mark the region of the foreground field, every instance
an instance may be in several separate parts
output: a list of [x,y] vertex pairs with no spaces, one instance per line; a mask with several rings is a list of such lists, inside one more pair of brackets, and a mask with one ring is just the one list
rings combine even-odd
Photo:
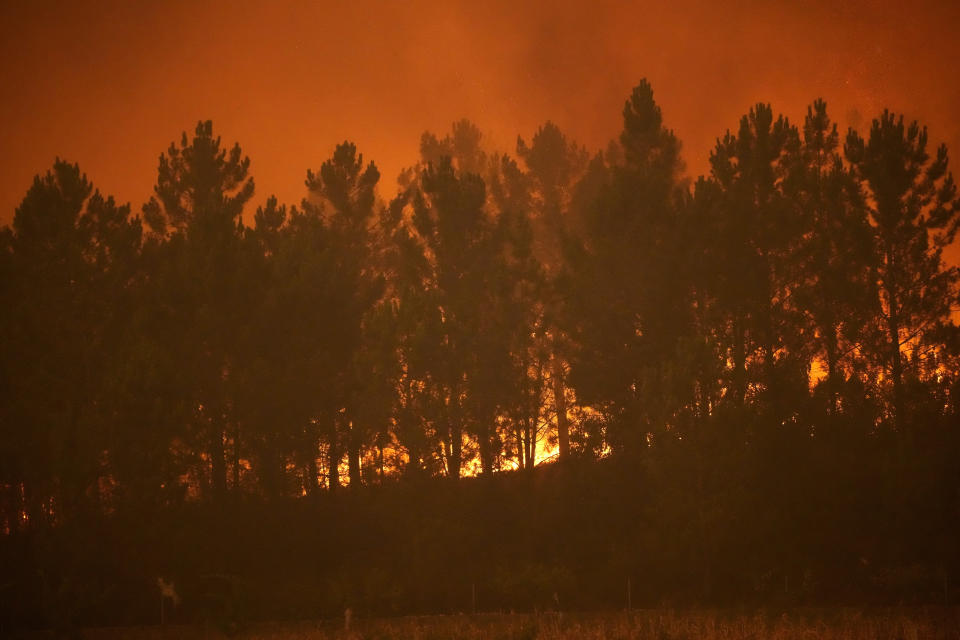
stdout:
[[[344,621],[331,621],[252,625],[240,630],[235,637],[256,640],[567,640],[581,639],[590,640],[747,640],[841,639],[848,640],[931,640],[960,638],[960,608],[940,608],[857,611],[859,610],[796,610],[788,612],[741,613],[726,611],[687,611],[645,610],[626,613],[589,614],[500,614],[412,617],[378,620],[353,620],[349,629],[344,629]],[[220,630],[200,627],[168,626],[163,627],[87,630],[82,636],[91,640],[120,640],[211,639],[225,637]]]

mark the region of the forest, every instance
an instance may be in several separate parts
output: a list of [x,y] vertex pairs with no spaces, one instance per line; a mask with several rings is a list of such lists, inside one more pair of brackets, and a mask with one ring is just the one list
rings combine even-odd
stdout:
[[181,601],[169,619],[301,619],[353,611],[358,615],[696,605],[954,604],[960,573],[960,329],[955,321],[960,272],[943,258],[960,225],[960,203],[944,146],[933,148],[923,125],[885,110],[863,131],[840,132],[819,99],[796,124],[760,102],[717,138],[706,176],[687,177],[679,138],[667,126],[649,83],[642,81],[624,101],[621,135],[602,150],[587,150],[549,121],[505,151],[490,148],[477,124],[461,119],[447,132],[422,134],[419,157],[390,187],[354,144],[345,141],[305,174],[301,203],[257,198],[249,158],[203,120],[160,153],[154,194],[139,212],[98,190],[77,164],[60,159],[33,180],[0,240],[0,619],[7,628],[156,622],[159,578],[177,583]]

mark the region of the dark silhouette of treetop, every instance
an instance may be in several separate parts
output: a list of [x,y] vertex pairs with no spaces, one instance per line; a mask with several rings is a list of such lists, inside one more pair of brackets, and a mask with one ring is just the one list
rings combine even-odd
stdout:
[[654,100],[652,86],[644,79],[633,90],[623,109],[623,131],[619,138],[628,165],[633,166],[643,174],[657,174],[661,182],[677,178],[683,167],[680,155],[680,144],[672,130],[666,129],[663,125],[661,109]]
[[866,141],[854,129],[849,131],[844,149],[845,155],[868,198],[868,211],[874,227],[881,304],[880,319],[886,334],[885,363],[892,386],[891,413],[896,430],[905,430],[906,401],[904,394],[905,377],[919,375],[916,357],[905,358],[904,350],[915,356],[925,337],[948,318],[958,279],[957,268],[943,265],[942,250],[956,235],[960,212],[955,184],[949,171],[946,146],[940,146],[933,158],[927,151],[927,131],[916,122],[906,126],[903,119],[885,110],[880,118],[874,120]]
[[330,224],[345,231],[361,231],[370,223],[376,198],[375,188],[381,176],[372,161],[364,168],[362,154],[357,154],[356,146],[349,142],[344,142],[336,147],[332,158],[324,162],[316,174],[308,169],[306,183],[309,193],[327,203],[332,210]]
[[160,235],[168,233],[205,234],[233,233],[245,205],[254,194],[254,181],[247,176],[251,160],[243,155],[238,143],[228,151],[221,147],[221,137],[214,138],[212,121],[198,122],[191,140],[184,131],[179,146],[172,143],[166,153],[160,156],[155,196],[144,206],[144,217],[153,232]]
[[487,161],[487,154],[481,146],[482,134],[479,128],[473,123],[465,118],[453,123],[451,132],[441,139],[431,132],[426,132],[422,135],[420,143],[420,155],[423,163],[437,165],[443,157],[449,157],[456,168],[460,171],[479,175],[483,174]]

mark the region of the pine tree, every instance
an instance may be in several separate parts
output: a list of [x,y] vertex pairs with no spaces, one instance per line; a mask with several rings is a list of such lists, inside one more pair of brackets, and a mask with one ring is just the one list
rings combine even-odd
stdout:
[[176,354],[181,376],[184,418],[193,426],[193,436],[209,457],[213,495],[221,499],[227,492],[227,443],[232,440],[233,489],[239,489],[241,439],[240,424],[235,415],[235,399],[230,395],[236,370],[239,325],[244,315],[244,284],[240,278],[241,243],[243,228],[242,211],[254,192],[254,180],[248,177],[250,162],[236,143],[229,152],[221,147],[220,137],[214,137],[211,121],[199,122],[191,139],[184,131],[179,145],[173,144],[160,156],[155,196],[144,207],[144,218],[156,238],[163,241],[160,273],[155,274],[158,298],[163,302],[158,312],[165,317],[167,348]]
[[679,212],[683,197],[679,143],[673,133],[665,127],[650,85],[644,81],[634,89],[623,110],[624,128],[619,141],[623,162],[609,165],[600,158],[594,159],[583,180],[583,188],[590,193],[583,216],[583,234],[568,250],[572,334],[575,345],[571,365],[571,380],[581,401],[605,413],[609,425],[608,436],[614,448],[641,451],[651,434],[662,430],[685,402],[684,378],[676,359],[681,338],[689,329],[689,286],[684,282]]
[[361,482],[361,449],[369,443],[376,426],[369,424],[370,419],[383,420],[382,413],[366,411],[372,398],[366,398],[371,372],[367,369],[377,365],[363,355],[365,319],[383,293],[383,281],[374,263],[377,253],[376,238],[373,227],[376,222],[376,187],[380,174],[373,162],[364,165],[362,153],[358,155],[355,144],[344,142],[336,147],[332,157],[324,162],[317,173],[308,170],[306,184],[309,196],[303,203],[304,212],[322,219],[328,236],[329,268],[328,276],[338,289],[333,305],[326,311],[336,319],[328,339],[336,341],[343,358],[339,363],[338,388],[342,395],[332,414],[340,425],[332,425],[328,441],[331,488],[338,483],[338,468],[341,457],[341,435],[346,447],[350,484],[356,488]]
[[[716,212],[720,216],[715,226],[718,273],[716,298],[727,318],[728,328],[727,357],[733,363],[728,386],[730,399],[735,406],[743,405],[750,380],[759,382],[768,393],[777,388],[779,376],[778,364],[787,364],[798,375],[796,350],[799,340],[794,331],[790,298],[793,285],[793,254],[802,230],[800,216],[784,193],[784,183],[798,151],[799,139],[797,130],[782,115],[775,119],[770,105],[759,104],[741,119],[736,135],[729,132],[718,142],[711,156],[711,179],[718,185],[720,198]],[[754,375],[748,373],[749,365],[754,365]]]
[[795,316],[810,357],[824,364],[826,369],[825,388],[829,399],[828,410],[832,413],[840,409],[840,393],[867,336],[869,326],[877,311],[874,303],[876,299],[872,230],[867,219],[866,205],[858,185],[841,161],[837,126],[830,121],[824,101],[818,100],[808,108],[803,128],[803,139],[797,162],[791,169],[789,190],[803,220],[803,238],[796,255],[796,287],[792,294],[791,306],[804,315],[805,321]]
[[909,356],[925,337],[948,318],[958,279],[958,271],[943,264],[942,251],[953,239],[960,224],[960,213],[956,187],[948,167],[947,148],[941,144],[933,157],[927,152],[928,134],[916,121],[906,126],[903,117],[886,111],[873,122],[866,141],[854,130],[849,131],[844,149],[845,155],[866,194],[874,235],[881,314],[885,344],[878,356],[885,368],[891,384],[890,416],[895,431],[907,432],[904,379],[915,374]]
[[130,209],[97,192],[78,166],[59,160],[44,176],[37,176],[15,213],[12,228],[4,234],[2,279],[5,301],[3,375],[4,384],[0,455],[4,461],[4,486],[24,486],[17,508],[38,524],[43,521],[41,504],[52,505],[52,520],[64,523],[82,510],[100,508],[108,496],[102,495],[100,481],[124,466],[112,444],[118,439],[113,415],[120,410],[120,400],[113,395],[122,386],[128,336],[131,329],[130,308],[138,270],[141,235],[140,221],[130,216]]
[[585,149],[568,140],[555,124],[547,122],[532,136],[529,146],[522,138],[518,138],[517,151],[526,168],[526,180],[531,195],[530,202],[522,208],[531,208],[530,220],[533,255],[543,273],[538,295],[544,344],[540,350],[547,350],[549,361],[538,365],[538,371],[548,371],[542,381],[534,381],[535,386],[549,382],[555,420],[559,460],[569,458],[570,446],[566,380],[569,340],[562,330],[563,322],[559,317],[563,312],[562,275],[565,269],[563,248],[568,238],[578,228],[577,221],[573,220],[573,199],[575,188],[586,169],[589,157]]

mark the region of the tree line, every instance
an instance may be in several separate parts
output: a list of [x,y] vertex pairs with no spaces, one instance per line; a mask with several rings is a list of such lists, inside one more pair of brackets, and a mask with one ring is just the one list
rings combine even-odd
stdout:
[[8,533],[59,523],[86,511],[110,512],[130,504],[169,505],[192,499],[222,501],[234,496],[288,497],[417,477],[448,477],[533,469],[538,463],[625,455],[650,460],[676,447],[709,458],[720,439],[747,448],[789,432],[819,443],[872,439],[900,452],[937,449],[956,435],[960,334],[952,318],[959,272],[942,259],[960,224],[958,199],[945,148],[929,149],[926,129],[885,110],[864,134],[851,129],[842,140],[821,99],[811,104],[800,127],[759,103],[717,141],[706,177],[686,178],[679,139],[667,127],[646,81],[634,88],[623,109],[623,133],[604,150],[592,154],[548,121],[510,153],[492,152],[473,123],[459,120],[446,135],[422,134],[418,163],[402,172],[394,198],[380,199],[380,171],[347,141],[306,178],[303,202],[288,206],[271,197],[254,211],[250,162],[238,144],[228,148],[205,121],[160,155],[155,193],[139,214],[96,189],[76,165],[62,160],[34,180],[0,239],[2,370],[0,458],[0,528]]

